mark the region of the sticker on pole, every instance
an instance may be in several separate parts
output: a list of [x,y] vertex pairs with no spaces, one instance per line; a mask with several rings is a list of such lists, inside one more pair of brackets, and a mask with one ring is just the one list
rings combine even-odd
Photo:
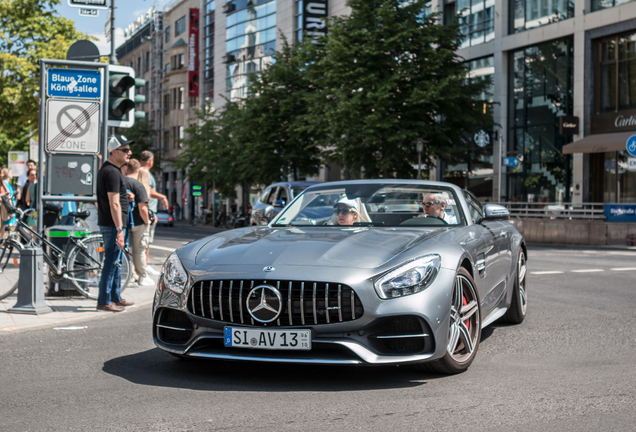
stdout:
[[96,102],[82,102],[55,100],[49,100],[47,104],[47,110],[46,151],[50,153],[99,153],[100,122],[100,104]]
[[636,135],[631,135],[627,140],[626,144],[626,148],[629,154],[633,156],[636,156]]

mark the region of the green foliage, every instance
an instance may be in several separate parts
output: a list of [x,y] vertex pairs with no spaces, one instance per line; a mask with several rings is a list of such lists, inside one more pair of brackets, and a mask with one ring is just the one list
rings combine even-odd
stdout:
[[178,158],[179,169],[188,169],[190,177],[202,184],[214,182],[221,193],[232,196],[236,184],[267,184],[303,174],[314,174],[321,163],[334,161],[353,173],[367,177],[415,177],[413,165],[417,159],[415,140],[428,140],[424,147],[423,162],[429,157],[466,157],[469,147],[465,141],[477,128],[492,125],[492,119],[477,98],[488,82],[467,79],[468,68],[455,53],[460,46],[461,36],[457,24],[436,25],[437,15],[423,17],[424,0],[405,3],[397,0],[349,0],[353,11],[350,16],[333,18],[329,23],[329,34],[315,45],[308,39],[291,47],[285,40],[275,57],[275,62],[257,76],[251,75],[250,97],[240,102],[228,102],[227,109],[199,114],[199,124],[187,130],[186,150]]
[[308,60],[316,60],[309,70],[310,79],[319,90],[311,94],[309,101],[309,115],[310,129],[323,147],[332,149],[328,156],[352,172],[368,177],[413,177],[416,173],[412,166],[417,157],[415,141],[420,138],[429,142],[424,146],[423,161],[429,157],[461,155],[468,151],[464,136],[489,120],[475,105],[475,98],[488,83],[467,81],[467,67],[455,53],[460,46],[461,36],[457,24],[436,25],[437,15],[423,16],[424,0],[413,1],[401,7],[399,0],[351,0],[352,15],[344,17],[334,17],[329,24],[329,33],[323,45],[308,53]]
[[54,8],[61,0],[0,0],[0,69],[2,73],[0,77],[0,166],[6,166],[6,159],[8,150],[17,150],[28,149],[28,134],[38,128],[39,97],[39,59],[64,59],[68,48],[74,41],[88,38],[74,29],[74,22],[58,15]]

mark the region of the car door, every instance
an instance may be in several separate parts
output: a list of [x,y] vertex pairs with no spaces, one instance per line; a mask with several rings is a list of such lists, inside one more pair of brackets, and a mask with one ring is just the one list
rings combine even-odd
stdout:
[[481,241],[475,243],[477,260],[475,266],[477,270],[476,282],[481,288],[479,292],[480,296],[483,316],[487,316],[496,303],[497,293],[505,287],[498,286],[501,281],[498,275],[501,271],[498,241],[499,243],[498,235],[502,229],[499,221],[484,221],[484,212],[483,207],[479,201],[473,194],[468,191],[463,191],[466,200],[473,220],[476,236],[481,236]]

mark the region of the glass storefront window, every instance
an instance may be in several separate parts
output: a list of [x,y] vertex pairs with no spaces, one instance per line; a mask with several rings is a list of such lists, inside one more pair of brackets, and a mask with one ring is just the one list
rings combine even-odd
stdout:
[[610,8],[621,5],[622,4],[630,2],[635,0],[592,0],[591,6],[593,11]]
[[636,108],[636,33],[624,34],[601,40],[596,43],[597,71],[600,76],[600,105],[596,111],[602,113]]
[[226,82],[226,95],[229,99],[234,100],[249,96],[249,81],[248,74],[258,72],[272,62],[272,56],[275,50],[276,28],[276,0],[262,0],[256,1],[234,0],[235,11],[227,15],[226,28],[226,51],[227,55]]
[[511,32],[515,33],[574,17],[574,2],[570,0],[511,0],[511,9],[513,12],[511,22]]
[[606,152],[604,162],[604,180],[603,178],[604,189],[603,198],[605,203],[636,203],[636,164],[630,164],[628,161],[636,159],[625,151],[617,152]]
[[559,134],[558,117],[562,115],[572,115],[573,107],[572,99],[573,77],[573,39],[569,37],[516,51],[511,54],[508,125],[510,126],[507,143],[508,156],[521,157],[520,167],[508,169],[507,176],[507,197],[509,201],[538,201],[551,202],[570,201],[571,166],[571,157],[562,154],[562,147],[571,141],[571,137],[566,138]]
[[[490,201],[492,197],[493,177],[493,144],[492,139],[487,143],[479,139],[479,146],[474,141],[466,155],[465,160],[460,163],[448,165],[445,170],[444,179],[470,191],[483,201]],[[478,98],[482,102],[484,111],[492,116],[491,108],[494,95],[494,57],[490,56],[467,62],[469,70],[468,79],[472,81],[488,81],[488,85]],[[491,125],[484,125],[484,129],[490,129]]]

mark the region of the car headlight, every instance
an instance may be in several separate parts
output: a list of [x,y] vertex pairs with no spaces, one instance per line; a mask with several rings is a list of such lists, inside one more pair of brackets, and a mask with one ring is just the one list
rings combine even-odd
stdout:
[[416,259],[401,266],[391,271],[378,279],[374,284],[376,291],[381,298],[386,299],[400,297],[420,292],[427,288],[434,280],[438,273],[441,263],[441,255],[432,254]]
[[172,253],[167,259],[164,264],[162,270],[163,275],[162,278],[163,285],[167,288],[177,293],[181,294],[187,285],[188,281],[188,275],[180,261],[176,253]]

